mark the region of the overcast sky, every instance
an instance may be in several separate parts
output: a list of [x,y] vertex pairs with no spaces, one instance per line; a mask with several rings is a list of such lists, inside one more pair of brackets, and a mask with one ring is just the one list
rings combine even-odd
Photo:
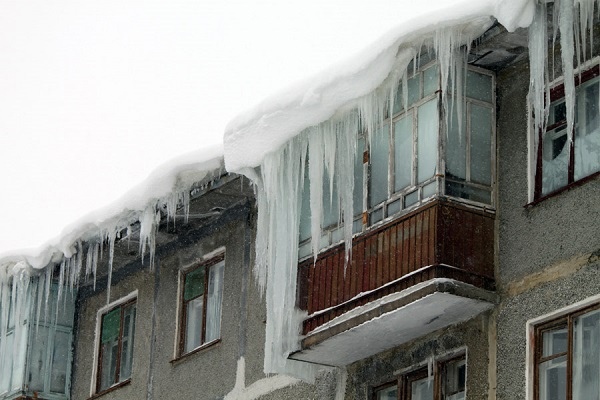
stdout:
[[89,212],[109,204],[148,175],[155,167],[183,153],[222,141],[223,130],[228,121],[263,98],[360,50],[404,19],[414,15],[414,1],[400,0],[243,1],[171,0],[71,0],[3,0],[0,4],[0,205],[3,216],[0,226],[0,252],[39,246],[59,234],[65,227]]

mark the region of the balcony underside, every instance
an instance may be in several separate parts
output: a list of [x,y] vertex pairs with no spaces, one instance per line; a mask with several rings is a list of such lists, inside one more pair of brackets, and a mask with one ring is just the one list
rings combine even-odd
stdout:
[[343,366],[405,343],[434,331],[472,318],[493,306],[496,301],[496,293],[466,283],[450,279],[437,278],[413,286],[399,292],[393,293],[358,307],[325,323],[309,333],[302,341],[301,350],[291,355],[291,359],[327,365]]

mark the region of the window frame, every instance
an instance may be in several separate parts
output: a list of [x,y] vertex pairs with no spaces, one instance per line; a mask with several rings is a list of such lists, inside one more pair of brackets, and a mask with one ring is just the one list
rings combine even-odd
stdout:
[[[573,309],[570,308],[553,316],[550,319],[546,318],[538,323],[533,322],[528,325],[532,336],[531,349],[533,356],[531,360],[533,372],[531,377],[533,380],[529,393],[532,400],[540,400],[540,365],[545,362],[554,359],[566,356],[566,399],[571,400],[573,393],[573,335],[574,333],[573,328],[574,320],[581,316],[594,311],[600,310],[600,302],[596,296],[593,302],[584,305]],[[548,356],[543,357],[543,334],[564,326],[567,330],[567,336],[566,351]]]
[[[459,351],[433,361],[431,366],[420,366],[402,373],[393,380],[372,388],[371,400],[377,400],[377,393],[382,390],[395,386],[397,387],[397,399],[402,400],[412,400],[411,383],[429,377],[430,367],[433,380],[433,400],[444,400],[444,383],[446,375],[447,366],[455,362],[462,362],[462,365],[467,365],[467,356],[466,351]],[[466,379],[467,375],[465,372],[465,400],[467,395]]]
[[[533,177],[532,200],[528,205],[533,205],[546,199],[584,183],[591,179],[600,175],[600,170],[575,180],[575,132],[572,133],[573,141],[569,143],[568,138],[570,133],[566,132],[567,136],[568,153],[567,180],[566,184],[555,189],[548,193],[543,194],[543,171],[544,141],[545,136],[556,129],[564,126],[566,131],[567,121],[565,115],[565,119],[546,126],[545,129],[538,129],[536,133],[533,127],[533,133],[536,137],[537,143],[537,147],[532,162]],[[578,68],[575,72],[574,81],[577,98],[579,87],[591,80],[598,78],[600,75],[600,59],[596,58]],[[564,77],[561,77],[558,81],[551,85],[549,98],[550,104],[557,102],[565,98]],[[574,120],[573,127],[573,131],[577,128]],[[530,125],[533,126],[531,121]]]
[[[192,266],[184,270],[180,271],[180,287],[178,300],[179,316],[177,343],[176,359],[182,358],[200,351],[208,347],[215,345],[221,341],[221,327],[223,298],[221,296],[221,311],[219,317],[219,337],[210,341],[206,342],[206,326],[208,297],[206,294],[209,289],[209,276],[211,268],[215,267],[222,263],[225,269],[225,251]],[[203,296],[202,323],[202,331],[199,345],[189,351],[185,351],[187,324],[187,304],[200,296]],[[186,276],[201,268],[205,268],[204,279],[204,284],[205,290],[203,294],[194,297],[187,300],[184,299],[185,291],[185,282]],[[221,290],[223,293],[224,287],[224,278],[221,282]]]
[[[96,397],[131,383],[132,376],[120,381],[120,370],[123,336],[123,312],[126,307],[134,305],[135,309],[135,315],[133,319],[133,346],[136,342],[135,337],[135,328],[137,316],[137,302],[138,292],[137,290],[103,307],[97,311],[96,326],[95,350],[94,354],[93,375],[90,397]],[[101,385],[102,363],[102,336],[103,316],[121,307],[121,312],[119,322],[119,328],[117,361],[115,372],[118,381],[104,389],[100,389]],[[132,375],[133,373],[134,347],[131,352]]]

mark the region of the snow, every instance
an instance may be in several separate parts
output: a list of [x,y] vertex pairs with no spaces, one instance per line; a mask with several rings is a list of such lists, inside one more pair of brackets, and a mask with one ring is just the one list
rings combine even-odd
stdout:
[[[64,229],[61,235],[49,241],[39,249],[13,250],[0,254],[0,268],[20,261],[36,269],[44,268],[51,262],[59,262],[64,258],[70,259],[80,250],[82,241],[101,242],[106,238],[113,244],[118,232],[140,222],[141,250],[145,252],[148,244],[152,258],[153,233],[156,227],[158,206],[189,200],[189,191],[194,184],[207,183],[225,173],[223,166],[223,150],[221,144],[188,153],[162,165],[149,175],[147,179],[130,190],[114,203],[88,214]],[[99,251],[98,246],[93,246],[88,249],[85,271],[88,275],[93,272],[92,267]]]

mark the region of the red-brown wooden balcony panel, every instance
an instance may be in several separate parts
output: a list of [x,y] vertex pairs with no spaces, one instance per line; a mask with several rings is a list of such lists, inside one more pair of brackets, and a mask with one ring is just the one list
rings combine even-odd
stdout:
[[489,291],[494,291],[494,214],[443,199],[438,199],[414,211],[398,218],[377,229],[355,238],[352,244],[351,260],[346,266],[344,245],[340,245],[319,255],[315,264],[310,258],[299,265],[298,300],[300,308],[308,312],[308,316],[303,325],[304,334],[353,309],[392,293],[398,292],[423,282],[436,278],[447,278],[470,284]]

